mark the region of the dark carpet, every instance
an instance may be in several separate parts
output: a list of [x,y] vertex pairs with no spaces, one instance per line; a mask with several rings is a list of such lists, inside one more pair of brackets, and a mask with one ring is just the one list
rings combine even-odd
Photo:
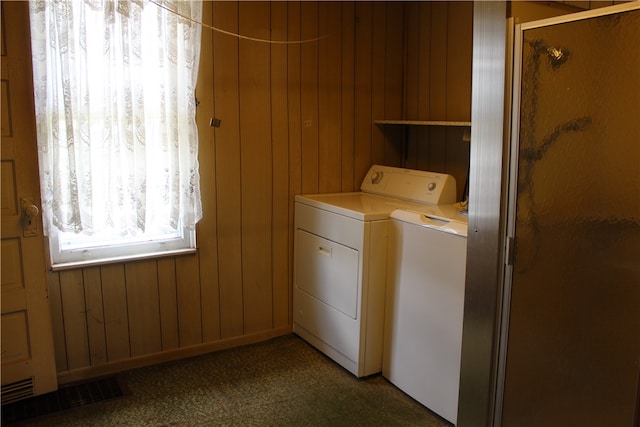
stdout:
[[128,390],[122,397],[57,411],[10,425],[33,426],[413,426],[440,427],[448,424],[396,388],[379,375],[363,379],[357,379],[295,335],[288,335],[265,342],[125,372],[117,375],[117,382]]

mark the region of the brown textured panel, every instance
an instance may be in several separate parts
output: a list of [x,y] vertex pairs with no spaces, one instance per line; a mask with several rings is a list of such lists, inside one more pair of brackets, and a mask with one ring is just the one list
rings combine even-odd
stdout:
[[85,302],[82,270],[60,271],[60,292],[62,304],[65,339],[67,354],[67,364],[69,370],[90,366],[91,358],[90,360],[89,344],[87,330],[87,316]]
[[[241,234],[241,195],[242,191],[240,169],[238,84],[238,39],[214,33],[213,37],[215,113],[223,119],[223,125],[214,131],[216,180],[218,247],[222,249],[218,252],[220,299],[220,329],[222,338],[242,335],[243,329]],[[230,31],[238,32],[238,5],[234,2],[215,2],[213,6],[214,26]]]
[[150,261],[134,262],[125,265],[125,273],[129,327],[131,356],[138,356],[156,353],[161,351],[161,333],[157,269],[155,259]]
[[198,257],[194,255],[177,257],[175,262],[176,272],[178,319],[178,326],[180,346],[188,346],[202,343],[202,316],[200,280],[198,272]]
[[[198,240],[198,250],[201,291],[202,321],[202,341],[207,342],[214,341],[220,338],[220,306],[218,255],[219,251],[217,225],[217,199],[215,191],[207,191],[215,187],[217,182],[216,157],[216,149],[214,143],[214,133],[216,128],[209,126],[209,119],[215,116],[214,93],[214,80],[212,76],[214,69],[213,42],[213,32],[203,28],[202,37],[202,50],[199,75],[208,77],[199,79],[195,94],[200,102],[198,107],[197,124],[199,131],[199,156],[202,166],[200,171],[203,213],[203,218],[198,224],[197,230]],[[213,24],[213,4],[206,1],[203,5],[203,22]],[[163,314],[163,349],[170,348],[177,345],[177,340],[166,340],[165,319]],[[199,238],[206,235],[204,239]]]
[[319,192],[324,193],[340,192],[341,187],[341,166],[342,162],[341,137],[341,91],[342,33],[341,4],[337,2],[320,2],[318,6],[318,34],[329,35],[318,42],[318,144]]
[[[244,334],[272,328],[272,245],[271,241],[272,213],[272,156],[271,123],[270,72],[270,47],[253,41],[241,40],[239,44],[239,78],[240,132],[242,184],[241,198],[242,202],[242,263]],[[249,36],[265,39],[270,39],[270,4],[265,2],[239,2],[239,31]]]
[[371,150],[373,126],[372,107],[372,63],[374,46],[373,41],[373,5],[369,2],[356,2],[355,9],[356,26],[355,31],[355,76],[357,76],[355,83],[354,142],[354,188],[359,190],[360,184],[371,164]]
[[[272,155],[273,182],[272,225],[272,254],[273,314],[273,327],[286,327],[289,323],[289,288],[290,284],[289,269],[289,243],[288,239],[289,219],[289,178],[288,167],[289,163],[288,148],[288,98],[286,90],[287,84],[287,47],[283,45],[271,45],[271,89]],[[272,38],[284,41],[287,37],[287,6],[286,2],[271,3],[271,18]]]
[[1,194],[1,208],[2,216],[9,215],[17,215],[18,212],[17,207],[17,199],[15,183],[15,165],[14,161],[8,160],[7,161],[3,160],[1,163],[1,174],[0,178]]
[[[318,63],[319,48],[318,43],[306,43],[301,46],[301,98],[302,142],[301,151],[302,193],[317,193],[319,189],[319,139],[318,128],[319,124],[318,87],[319,72]],[[301,39],[312,39],[319,36],[318,23],[318,2],[304,1],[301,5]]]
[[355,169],[354,167],[355,135],[355,28],[356,24],[355,19],[355,6],[353,2],[342,2],[342,36],[341,77],[341,107],[342,113],[341,118],[342,122],[341,127],[341,144],[342,148],[341,157],[341,186],[340,191],[347,192],[354,191],[354,177]]
[[83,276],[85,295],[85,301],[87,316],[87,326],[90,354],[90,362],[92,366],[103,364],[107,362],[107,352],[105,334],[105,324],[102,289],[103,287],[99,267],[92,267],[83,270]]
[[27,315],[26,311],[20,311],[2,315],[2,333],[1,337],[2,345],[2,364],[24,360],[30,359],[29,334],[27,323]]
[[2,137],[10,137],[13,135],[13,131],[11,118],[9,80],[2,79],[0,83],[1,99],[0,107],[1,115],[1,120],[0,133]]
[[180,343],[178,316],[178,310],[179,310],[177,293],[176,258],[165,258],[158,260],[158,286],[160,310],[160,316],[162,336],[162,349],[167,350],[179,347]]
[[53,338],[55,345],[54,349],[55,353],[56,370],[60,372],[68,370],[67,357],[67,353],[65,339],[64,322],[62,306],[62,299],[60,289],[59,273],[48,272],[47,277],[47,285],[49,292],[49,303],[51,310]]
[[22,273],[22,261],[20,240],[17,238],[8,238],[6,239],[2,239],[1,246],[1,280],[2,292],[10,290],[22,289],[24,287]]
[[128,358],[130,356],[129,319],[127,308],[127,297],[126,288],[125,269],[123,264],[112,264],[101,267],[101,277],[104,285],[102,290],[104,311],[105,327],[105,333],[107,348],[108,361],[112,362]]
[[384,145],[385,143],[383,129],[372,124],[373,120],[380,117],[385,119],[385,81],[386,77],[385,72],[387,38],[386,33],[386,3],[378,2],[374,2],[372,13],[372,41],[371,82],[371,110],[372,116],[369,121],[371,127],[373,127],[371,139],[371,156],[368,162],[369,167],[372,163],[381,164],[385,163],[384,152]]

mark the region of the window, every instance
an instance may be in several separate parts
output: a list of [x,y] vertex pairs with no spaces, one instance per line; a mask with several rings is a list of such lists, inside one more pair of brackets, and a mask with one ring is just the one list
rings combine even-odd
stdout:
[[120,0],[31,1],[30,6],[34,84],[43,220],[45,233],[49,238],[52,267],[57,268],[195,250],[195,225],[202,215],[198,163],[198,140],[195,122],[195,87],[199,60],[202,6],[200,1]]

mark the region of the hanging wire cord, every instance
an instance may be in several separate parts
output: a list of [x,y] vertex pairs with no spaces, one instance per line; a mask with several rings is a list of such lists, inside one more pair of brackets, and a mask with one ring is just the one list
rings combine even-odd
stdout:
[[235,33],[211,26],[202,22],[195,20],[190,17],[180,13],[155,0],[149,0],[149,2],[161,8],[182,18],[206,28],[240,39],[264,43],[277,44],[300,44],[314,42],[321,40],[329,36],[325,35],[310,39],[289,41],[264,39],[251,37]]

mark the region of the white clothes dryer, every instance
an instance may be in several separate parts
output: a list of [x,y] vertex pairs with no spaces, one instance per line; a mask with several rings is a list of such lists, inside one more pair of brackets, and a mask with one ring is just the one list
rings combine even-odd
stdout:
[[456,196],[455,179],[450,175],[384,166],[373,165],[364,178],[360,192],[305,195],[295,197],[295,236],[293,310],[293,331],[356,376],[360,377],[378,373],[382,368],[382,358],[389,213],[399,208],[414,209],[441,203],[454,203]]
[[451,423],[456,424],[457,417],[465,285],[467,228],[467,217],[461,213],[462,206],[456,205],[427,207],[411,210],[397,210],[391,213],[391,222],[389,232],[389,260],[385,317],[383,376],[410,396]]

